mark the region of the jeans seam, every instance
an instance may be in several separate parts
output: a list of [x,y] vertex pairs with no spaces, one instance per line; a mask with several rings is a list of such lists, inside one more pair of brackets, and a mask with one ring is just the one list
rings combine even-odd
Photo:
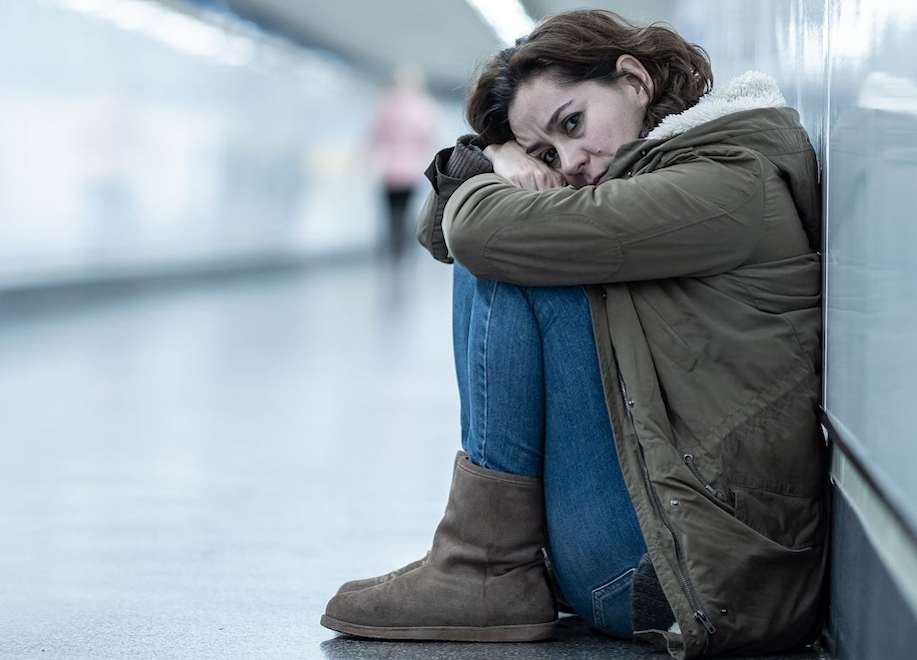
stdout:
[[490,324],[498,287],[498,282],[492,282],[492,291],[488,307],[484,333],[482,366],[483,368],[482,380],[483,384],[483,414],[481,444],[481,459],[482,467],[487,467],[486,452],[489,413],[488,402],[488,375],[487,366],[488,362],[489,338]]

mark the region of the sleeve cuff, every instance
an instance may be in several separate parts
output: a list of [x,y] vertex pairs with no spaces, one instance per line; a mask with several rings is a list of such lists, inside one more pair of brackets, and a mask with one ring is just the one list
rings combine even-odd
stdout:
[[476,175],[493,172],[493,167],[490,161],[483,153],[482,148],[475,135],[466,135],[459,138],[446,164],[446,171],[442,173],[454,179],[466,180]]

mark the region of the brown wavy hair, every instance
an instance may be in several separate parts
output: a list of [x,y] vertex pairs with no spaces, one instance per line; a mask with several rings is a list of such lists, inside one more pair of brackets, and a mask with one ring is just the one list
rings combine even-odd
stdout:
[[611,85],[630,74],[616,69],[618,57],[629,54],[641,62],[654,82],[653,96],[644,119],[644,131],[650,131],[667,115],[684,111],[695,104],[714,85],[708,54],[699,46],[689,43],[671,28],[657,23],[646,26],[633,24],[613,12],[601,10],[574,10],[551,15],[542,20],[528,36],[517,40],[516,45],[500,51],[483,64],[466,97],[465,112],[469,124],[487,144],[504,143],[514,138],[509,126],[508,109],[518,89],[537,75],[548,74],[559,84],[568,85],[594,80]]

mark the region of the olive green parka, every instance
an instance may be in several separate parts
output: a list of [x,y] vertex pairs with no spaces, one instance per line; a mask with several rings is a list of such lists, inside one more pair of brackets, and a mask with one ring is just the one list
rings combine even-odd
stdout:
[[717,654],[775,652],[814,640],[821,627],[827,547],[823,444],[815,412],[820,393],[821,273],[819,254],[821,225],[816,157],[796,112],[787,107],[773,79],[750,71],[681,114],[669,116],[646,138],[622,145],[603,184],[535,191],[518,188],[493,173],[467,176],[488,161],[466,142],[439,154],[428,172],[434,188],[418,223],[418,238],[441,261],[459,260],[476,276],[528,286],[585,285],[618,456],[658,580],[677,623],[666,629],[653,629],[635,618],[635,635],[666,648],[677,659]]

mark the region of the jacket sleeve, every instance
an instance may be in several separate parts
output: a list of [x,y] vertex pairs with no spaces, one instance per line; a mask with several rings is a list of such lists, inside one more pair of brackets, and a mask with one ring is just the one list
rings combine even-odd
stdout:
[[479,143],[475,135],[464,135],[458,139],[455,147],[440,150],[424,174],[432,184],[433,189],[429,194],[420,213],[416,228],[416,236],[419,242],[438,260],[448,263],[452,263],[443,235],[442,224],[444,209],[448,200],[458,187],[472,176],[493,171],[492,163],[482,153],[483,144]]
[[460,186],[446,205],[443,224],[449,252],[479,278],[504,281],[525,286],[575,285],[709,275],[728,271],[746,262],[763,230],[763,178],[758,154],[745,150],[725,147],[712,153],[679,155],[659,170],[578,189],[567,187],[538,192],[515,187],[496,174],[478,175]]

